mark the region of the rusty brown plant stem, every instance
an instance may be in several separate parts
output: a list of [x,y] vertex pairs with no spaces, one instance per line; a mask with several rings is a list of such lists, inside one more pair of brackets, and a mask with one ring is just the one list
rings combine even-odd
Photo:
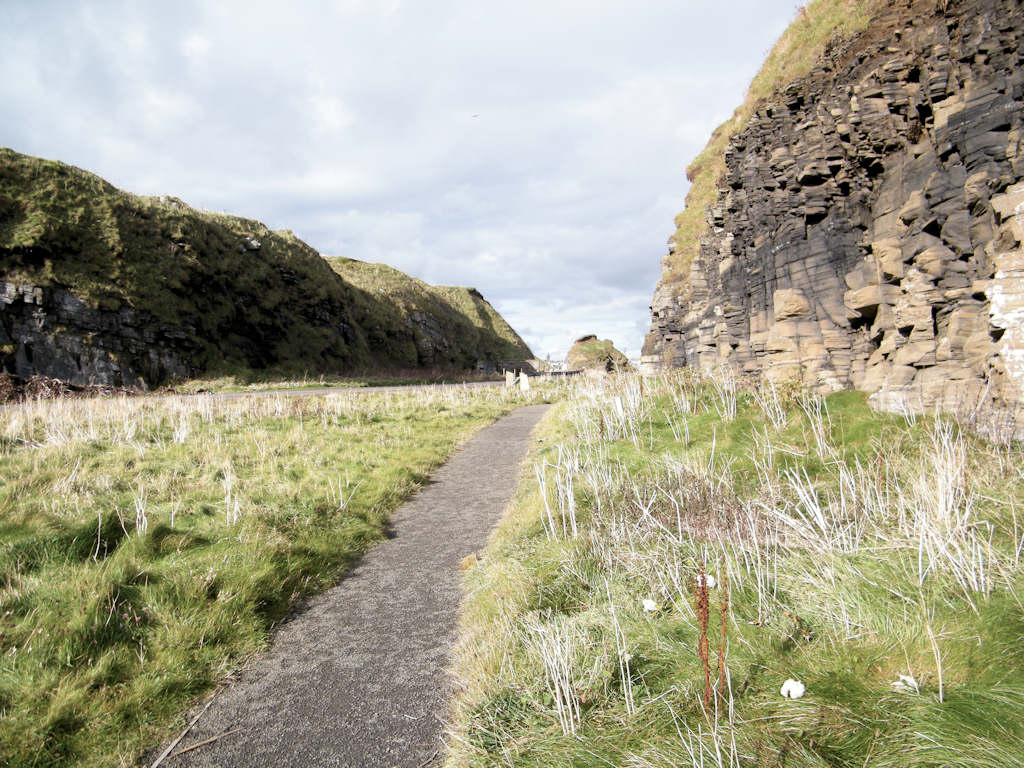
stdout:
[[703,705],[706,713],[709,709],[712,696],[711,676],[710,672],[708,628],[709,618],[709,602],[707,578],[704,566],[699,566],[696,587],[696,611],[700,627],[700,633],[698,654],[703,667],[705,680],[703,699]]

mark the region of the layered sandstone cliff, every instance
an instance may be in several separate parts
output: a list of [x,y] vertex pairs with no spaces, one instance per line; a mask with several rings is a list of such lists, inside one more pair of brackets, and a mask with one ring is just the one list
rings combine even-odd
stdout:
[[986,397],[1011,404],[1024,401],[1024,151],[1021,145],[1024,101],[1024,8],[1012,0],[904,1],[882,5],[866,31],[844,44],[835,44],[810,74],[765,101],[729,143],[716,199],[707,211],[708,228],[685,281],[663,279],[652,304],[652,328],[645,347],[645,366],[728,366],[738,372],[778,379],[798,379],[822,391],[851,387],[873,392],[879,405],[890,408],[962,407]]

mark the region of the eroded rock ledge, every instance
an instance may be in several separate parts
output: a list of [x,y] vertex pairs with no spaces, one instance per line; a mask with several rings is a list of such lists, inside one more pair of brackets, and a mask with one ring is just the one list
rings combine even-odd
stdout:
[[652,329],[645,346],[645,366],[728,366],[739,372],[777,379],[799,379],[822,391],[852,387],[871,392],[878,405],[888,409],[961,408],[986,396],[1013,405],[1024,401],[1024,150],[1021,145],[1024,98],[1024,8],[1009,0],[966,0],[937,6],[933,1],[889,5],[862,35],[841,50],[831,52],[811,74],[764,104],[728,147],[717,202],[708,210],[709,236],[703,240],[683,298],[660,285],[652,306]]

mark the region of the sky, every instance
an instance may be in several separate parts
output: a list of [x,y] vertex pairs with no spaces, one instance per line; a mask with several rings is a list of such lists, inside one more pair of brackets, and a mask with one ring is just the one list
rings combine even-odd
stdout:
[[476,286],[540,356],[562,357],[576,337],[593,332],[633,357],[639,355],[662,257],[687,191],[684,169],[739,103],[762,60],[795,13],[794,0],[519,0],[499,3],[464,0],[278,0],[142,2],[0,0],[0,146],[76,165],[136,194],[177,196],[195,207],[258,219],[274,229],[290,229],[323,254],[386,263],[431,283]]

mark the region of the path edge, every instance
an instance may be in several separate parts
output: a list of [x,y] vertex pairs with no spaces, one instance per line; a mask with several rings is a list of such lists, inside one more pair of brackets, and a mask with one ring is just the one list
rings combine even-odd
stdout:
[[465,675],[475,658],[475,639],[480,634],[486,634],[495,616],[478,611],[483,593],[494,589],[497,577],[494,572],[501,564],[502,558],[496,553],[501,547],[517,538],[524,529],[541,524],[535,514],[540,502],[539,490],[534,471],[534,462],[554,444],[567,402],[562,400],[553,402],[530,433],[530,445],[520,464],[519,476],[513,495],[489,534],[485,546],[477,555],[477,559],[465,571],[461,580],[461,596],[458,611],[456,636],[446,672],[453,692],[445,716],[443,731],[444,746],[440,762],[432,763],[440,768],[464,768],[467,764],[462,757],[475,750],[468,742],[463,714],[479,702],[479,696],[474,696],[465,683]]

